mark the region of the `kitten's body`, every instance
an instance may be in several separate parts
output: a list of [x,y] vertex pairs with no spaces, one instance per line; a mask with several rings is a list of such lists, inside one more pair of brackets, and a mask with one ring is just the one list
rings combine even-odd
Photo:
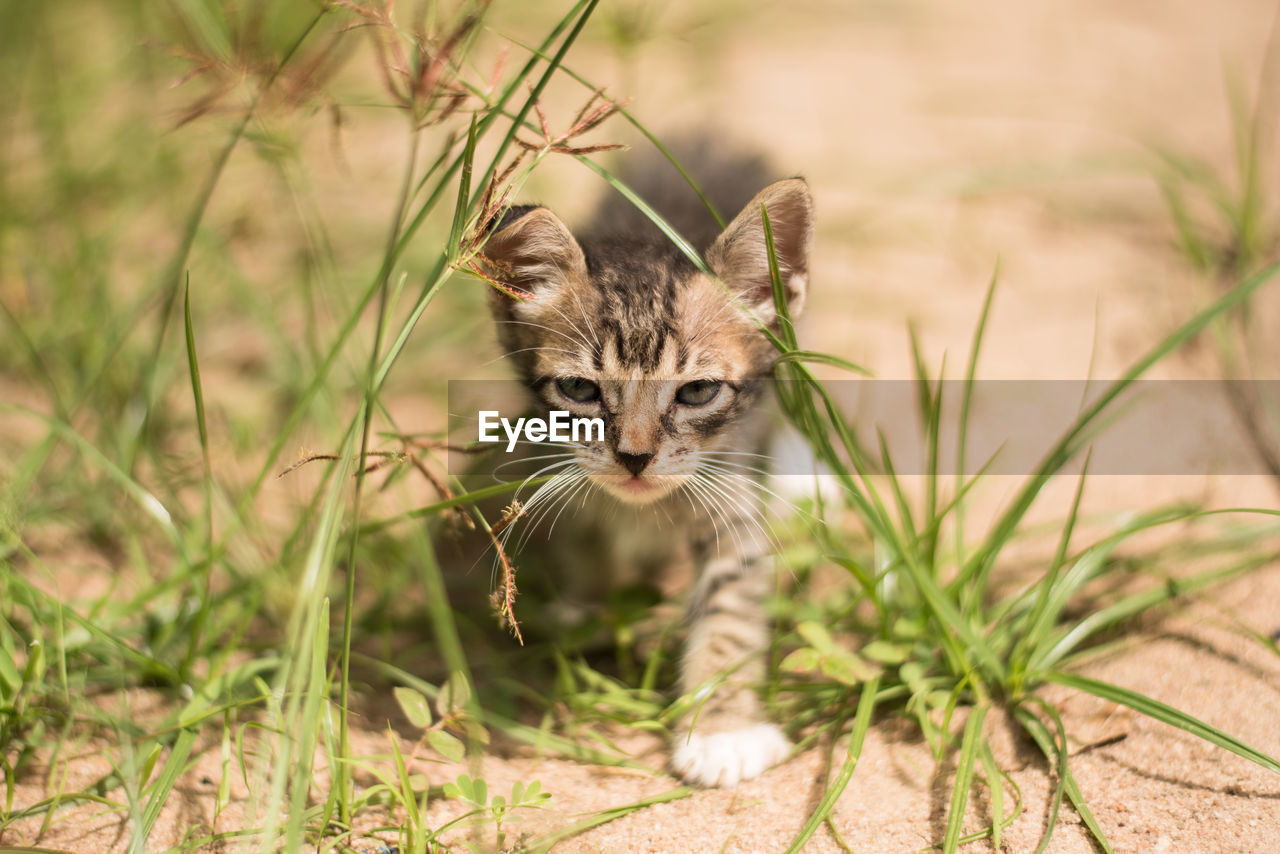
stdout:
[[766,205],[791,310],[797,312],[803,302],[813,211],[804,181],[793,179],[768,186],[711,244],[701,246],[714,276],[703,273],[666,239],[647,228],[578,241],[546,208],[514,208],[497,228],[483,252],[490,274],[507,288],[531,295],[518,301],[494,289],[493,309],[501,340],[535,399],[546,409],[566,409],[579,416],[604,418],[606,441],[575,446],[530,506],[564,500],[568,509],[558,523],[552,544],[571,571],[590,582],[652,577],[675,566],[692,565],[697,577],[689,602],[687,637],[679,687],[698,701],[676,736],[672,766],[688,780],[708,785],[730,785],[758,774],[785,755],[789,745],[779,730],[767,722],[755,690],[764,679],[763,653],[770,629],[764,601],[773,590],[774,578],[757,474],[770,423],[764,402],[775,351],[758,324],[777,326],[760,207]]

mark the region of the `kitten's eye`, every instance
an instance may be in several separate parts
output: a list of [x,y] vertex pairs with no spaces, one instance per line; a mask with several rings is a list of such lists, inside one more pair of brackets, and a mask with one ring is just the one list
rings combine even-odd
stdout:
[[708,404],[718,396],[722,383],[715,380],[697,380],[681,386],[676,393],[676,401],[687,406],[702,406]]
[[569,377],[556,379],[556,386],[560,393],[570,400],[579,403],[588,403],[598,401],[600,397],[600,388],[595,382],[578,377]]

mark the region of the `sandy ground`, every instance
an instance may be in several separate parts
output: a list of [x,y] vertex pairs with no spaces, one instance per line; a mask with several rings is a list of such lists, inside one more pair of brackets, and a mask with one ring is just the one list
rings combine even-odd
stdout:
[[[1207,291],[1177,255],[1150,167],[1148,142],[1168,144],[1228,167],[1232,152],[1224,73],[1255,87],[1275,11],[1274,3],[1248,0],[1216,5],[1190,0],[1052,0],[1045,2],[912,0],[908,2],[739,4],[663,12],[672,32],[642,49],[640,65],[626,66],[600,46],[584,45],[574,64],[634,95],[633,109],[664,132],[701,124],[770,152],[783,172],[807,175],[815,192],[819,221],[808,343],[872,366],[880,377],[909,377],[905,321],[915,321],[930,361],[963,361],[988,281],[998,260],[1002,279],[980,371],[987,378],[1064,379],[1114,375],[1200,304]],[[1064,691],[1049,691],[1074,736],[1073,771],[1118,852],[1249,852],[1280,851],[1280,777],[1136,713]],[[1085,670],[1197,715],[1275,757],[1280,752],[1280,658],[1242,635],[1224,612],[1266,634],[1280,627],[1280,568],[1270,568],[1215,594],[1221,608],[1202,603]],[[649,808],[568,840],[555,849],[566,852],[774,852],[786,847],[820,794],[824,752],[814,748],[733,791],[709,791]],[[924,850],[942,838],[950,786],[925,745],[902,723],[887,721],[871,730],[855,777],[833,813],[836,826],[854,852],[902,852]],[[512,834],[545,832],[578,816],[668,791],[673,779],[516,754],[484,761],[482,774],[499,792],[516,780],[539,779],[554,801]],[[1098,479],[1089,497],[1093,508],[1130,509],[1206,493],[1219,503],[1276,505],[1275,486],[1262,478],[1112,477]],[[1006,834],[1004,851],[1033,851],[1046,820],[1052,778],[1032,747],[1010,737],[992,720],[1001,759],[1022,794],[1023,812]],[[124,850],[118,817],[81,807],[40,839],[42,844],[81,852]],[[201,781],[211,754],[186,777],[148,846],[158,852],[177,842],[209,805]],[[1049,852],[1093,851],[1075,813],[1065,807]],[[1160,366],[1161,377],[1213,377],[1212,353],[1202,348]],[[583,186],[571,165],[556,164],[530,189],[549,196],[557,184]],[[1053,487],[1041,516],[1061,517],[1072,487]],[[373,725],[356,747],[385,751],[385,736]],[[806,850],[840,850],[824,827]],[[1008,484],[996,481],[981,500],[996,508]],[[662,746],[637,744],[646,759],[659,766]],[[974,808],[966,829],[981,828],[987,815]],[[218,822],[233,827],[238,802]]]

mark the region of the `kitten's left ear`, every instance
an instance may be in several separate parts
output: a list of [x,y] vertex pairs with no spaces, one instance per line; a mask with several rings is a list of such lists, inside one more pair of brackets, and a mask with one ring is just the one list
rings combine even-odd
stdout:
[[529,294],[535,298],[551,290],[584,280],[587,274],[586,261],[581,247],[564,223],[547,208],[539,206],[518,206],[508,211],[486,243],[480,259],[482,265],[495,280]]
[[764,322],[774,326],[777,322],[761,208],[767,210],[780,273],[790,314],[795,317],[800,314],[805,298],[814,225],[812,198],[806,182],[799,177],[776,182],[763,189],[734,219],[708,250],[707,261],[714,272],[733,289],[741,294],[745,303]]

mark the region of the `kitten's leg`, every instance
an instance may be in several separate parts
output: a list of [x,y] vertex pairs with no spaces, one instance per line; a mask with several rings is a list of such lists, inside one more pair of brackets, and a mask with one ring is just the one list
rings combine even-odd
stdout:
[[[757,691],[766,676],[764,655],[771,629],[764,602],[773,588],[773,560],[766,555],[744,558],[736,555],[717,557],[704,568],[689,609],[690,632],[682,662],[680,686],[683,693],[695,692],[695,707],[677,729],[673,748],[672,767],[688,782],[711,786],[731,786],[756,776],[786,756],[791,746],[779,729],[767,721]],[[723,684],[714,684],[722,676]]]

